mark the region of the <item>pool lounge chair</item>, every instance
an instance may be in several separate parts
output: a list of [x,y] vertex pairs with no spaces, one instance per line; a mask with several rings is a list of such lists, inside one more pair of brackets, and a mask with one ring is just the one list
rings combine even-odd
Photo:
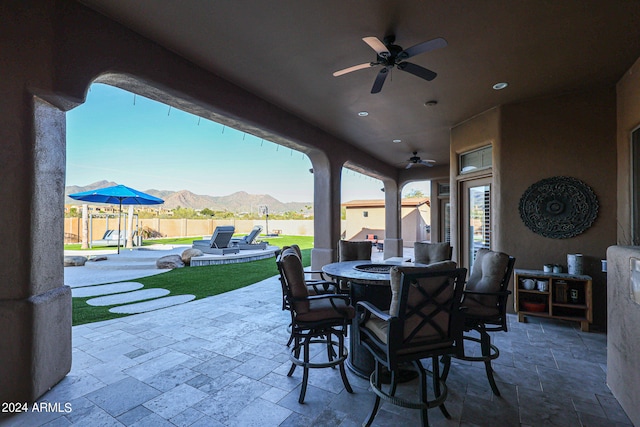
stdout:
[[[116,246],[119,244],[123,247],[126,243],[127,238],[125,230],[121,230],[119,237],[118,230],[113,230],[107,229],[101,239],[92,241],[90,246]],[[137,231],[134,231],[132,238],[133,243],[134,247],[138,243],[136,238],[137,236]]]
[[265,250],[267,246],[267,242],[255,243],[256,238],[257,238],[262,230],[262,226],[257,225],[253,227],[251,231],[248,235],[231,239],[230,246],[237,247],[242,250],[259,249]]
[[230,242],[235,230],[235,226],[217,226],[210,240],[194,240],[192,247],[198,249],[207,254],[222,255],[238,253],[240,249],[237,247],[230,247]]

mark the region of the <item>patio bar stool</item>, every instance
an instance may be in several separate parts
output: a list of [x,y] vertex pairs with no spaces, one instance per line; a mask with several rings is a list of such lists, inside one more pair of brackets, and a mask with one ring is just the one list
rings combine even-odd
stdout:
[[[446,384],[440,374],[438,357],[445,355],[457,355],[461,353],[463,344],[463,316],[460,305],[466,272],[464,268],[457,269],[454,262],[440,262],[427,267],[393,267],[390,272],[392,296],[391,304],[388,313],[368,302],[360,300],[357,304],[361,343],[375,358],[375,369],[370,378],[370,384],[376,396],[372,411],[362,426],[371,425],[383,400],[400,407],[419,409],[422,426],[428,426],[428,409],[438,407],[446,418],[451,418],[444,405],[448,393]],[[399,370],[407,363],[412,364],[419,374],[419,401],[407,400],[396,395]],[[391,384],[387,390],[383,390],[381,376],[382,366],[391,373]],[[432,377],[434,398],[429,401],[427,393],[427,375]],[[422,364],[422,359],[431,359],[432,371],[427,371]]]
[[[471,274],[465,286],[462,305],[465,311],[465,317],[464,328],[466,332],[473,330],[479,332],[480,338],[465,335],[464,340],[480,343],[481,356],[470,356],[463,353],[454,357],[461,360],[475,362],[483,362],[488,380],[494,395],[500,396],[500,392],[496,384],[493,374],[492,361],[498,358],[500,354],[498,347],[491,343],[489,332],[507,331],[507,300],[511,292],[507,289],[515,263],[515,258],[501,252],[497,252],[484,248],[478,251],[473,265]],[[449,373],[451,361],[449,356],[444,356],[442,360],[444,364],[442,377],[446,379]]]
[[[282,251],[277,260],[281,275],[285,299],[291,311],[291,335],[293,339],[293,346],[290,353],[290,358],[292,365],[287,376],[291,376],[299,365],[303,368],[303,376],[300,394],[298,399],[299,403],[304,403],[310,369],[316,368],[339,367],[341,378],[347,392],[353,393],[346,374],[344,364],[348,355],[345,340],[349,324],[355,315],[355,310],[349,303],[349,296],[341,294],[328,294],[310,295],[304,275],[304,270],[300,259],[294,249],[290,248]],[[327,361],[315,362],[310,361],[310,347],[315,344],[326,345]]]

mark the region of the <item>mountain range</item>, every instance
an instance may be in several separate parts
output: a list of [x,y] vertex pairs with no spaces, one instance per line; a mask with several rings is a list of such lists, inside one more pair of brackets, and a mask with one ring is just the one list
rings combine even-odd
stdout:
[[[142,191],[166,201],[162,206],[168,209],[173,209],[179,207],[185,208],[200,209],[208,208],[215,211],[248,212],[258,212],[259,206],[267,205],[270,213],[297,212],[313,213],[312,202],[282,202],[269,195],[256,195],[241,191],[225,196],[198,195],[186,190],[174,191],[149,189]],[[103,180],[84,186],[66,186],[65,191],[65,204],[78,204],[79,202],[68,197],[71,194],[117,185],[116,183]]]

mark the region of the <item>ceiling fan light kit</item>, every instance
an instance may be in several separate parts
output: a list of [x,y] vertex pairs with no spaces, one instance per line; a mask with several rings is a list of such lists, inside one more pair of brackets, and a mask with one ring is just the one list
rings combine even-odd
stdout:
[[364,37],[363,41],[369,45],[376,53],[376,61],[352,66],[332,73],[336,77],[355,71],[376,66],[382,66],[374,82],[371,92],[373,94],[380,92],[390,71],[395,67],[399,70],[407,72],[425,80],[430,81],[434,79],[437,75],[435,72],[413,63],[404,61],[414,56],[447,46],[446,40],[442,38],[438,38],[423,42],[406,49],[394,44],[395,40],[395,35],[388,35],[382,42],[376,37]]

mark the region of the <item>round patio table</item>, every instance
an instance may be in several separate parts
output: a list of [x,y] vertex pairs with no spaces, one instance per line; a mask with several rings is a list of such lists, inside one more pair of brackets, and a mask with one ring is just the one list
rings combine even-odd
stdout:
[[[389,271],[393,265],[410,266],[427,266],[422,264],[403,262],[402,258],[392,258],[382,262],[362,261],[350,261],[331,263],[322,267],[322,271],[329,276],[336,279],[350,282],[350,291],[351,303],[355,307],[358,301],[368,301],[382,310],[388,310],[391,302],[390,276]],[[349,356],[346,362],[348,368],[358,376],[369,379],[375,367],[374,359],[367,349],[359,345],[359,332],[358,321],[357,317],[352,320],[349,352]]]

